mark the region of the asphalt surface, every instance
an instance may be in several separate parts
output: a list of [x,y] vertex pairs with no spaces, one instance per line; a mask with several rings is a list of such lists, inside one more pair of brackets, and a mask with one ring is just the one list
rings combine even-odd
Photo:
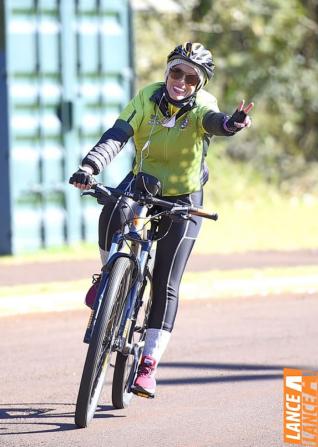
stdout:
[[71,447],[131,447],[147,445],[154,447],[282,447],[283,367],[301,367],[318,371],[318,327],[317,323],[318,303],[317,294],[256,297],[234,300],[181,301],[175,329],[168,349],[159,368],[157,397],[153,400],[135,398],[127,410],[114,410],[110,404],[110,385],[106,383],[102,404],[89,428],[77,429],[73,423],[74,409],[86,348],[81,342],[88,316],[88,311],[80,311],[7,317],[0,320],[1,354],[0,401],[0,447],[7,447]]
[[[318,265],[318,250],[301,250],[297,251],[267,251],[225,254],[211,254],[203,255],[195,254],[191,255],[187,266],[186,271],[199,272],[213,270],[232,270],[246,268],[287,267]],[[0,264],[0,286],[12,286],[22,284],[27,284],[60,281],[72,281],[89,277],[94,273],[98,273],[100,269],[99,259],[96,253],[96,259],[82,260],[71,260],[44,262],[31,262],[19,264]]]

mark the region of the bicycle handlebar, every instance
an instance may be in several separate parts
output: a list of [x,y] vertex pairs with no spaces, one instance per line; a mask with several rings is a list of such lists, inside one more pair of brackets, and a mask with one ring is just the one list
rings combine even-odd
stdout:
[[185,213],[189,215],[194,215],[216,221],[218,218],[218,213],[208,213],[199,208],[181,204],[176,202],[171,202],[160,199],[149,194],[145,194],[141,192],[128,192],[120,190],[115,188],[107,187],[99,183],[97,183],[91,186],[91,190],[83,191],[81,195],[90,195],[93,197],[98,198],[100,195],[107,198],[116,197],[116,198],[123,197],[131,198],[136,202],[142,205],[155,205],[160,207],[169,211],[168,215],[169,214],[180,214]]

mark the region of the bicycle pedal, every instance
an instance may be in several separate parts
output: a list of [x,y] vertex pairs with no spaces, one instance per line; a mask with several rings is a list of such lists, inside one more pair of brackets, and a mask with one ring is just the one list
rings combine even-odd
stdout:
[[85,333],[83,341],[83,343],[88,344],[89,344],[91,340],[91,336],[90,331],[87,333]]
[[83,341],[84,343],[89,344],[91,340],[92,333],[92,329],[94,317],[95,311],[93,310],[91,310],[89,319],[85,333]]
[[150,394],[145,392],[143,392],[137,389],[131,388],[132,393],[139,397],[151,399],[155,397],[155,395],[154,394]]

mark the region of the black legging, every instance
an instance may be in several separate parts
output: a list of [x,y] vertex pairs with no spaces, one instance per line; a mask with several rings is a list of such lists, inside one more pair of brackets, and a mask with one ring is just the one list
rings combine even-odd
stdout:
[[[164,235],[168,229],[167,234],[157,242],[157,248],[153,276],[153,303],[149,321],[149,328],[163,329],[171,332],[173,328],[178,306],[179,287],[186,264],[201,226],[202,218],[194,216],[193,218],[194,222],[190,221],[173,222],[167,217],[163,217],[160,223],[159,229],[160,233]],[[113,233],[120,228],[131,211],[129,206],[116,206],[110,202],[102,208],[102,210],[99,221],[99,244],[100,248],[109,250]],[[202,206],[203,194],[202,190],[194,193],[177,196],[161,197],[166,200],[174,202],[178,200],[194,206]],[[118,188],[126,190],[133,186],[133,177],[131,173],[121,182]],[[107,246],[105,244],[107,235]]]

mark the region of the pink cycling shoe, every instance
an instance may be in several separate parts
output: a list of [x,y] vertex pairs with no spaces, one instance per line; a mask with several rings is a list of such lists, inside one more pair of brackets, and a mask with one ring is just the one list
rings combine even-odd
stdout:
[[89,289],[86,295],[85,299],[85,303],[88,307],[92,309],[94,305],[97,294],[98,288],[100,283],[101,275],[99,274],[94,274],[92,277],[92,285]]
[[156,360],[150,356],[143,356],[140,364],[138,368],[137,377],[132,388],[132,392],[137,395],[141,397],[152,398],[155,396],[156,382],[155,376],[157,364]]

